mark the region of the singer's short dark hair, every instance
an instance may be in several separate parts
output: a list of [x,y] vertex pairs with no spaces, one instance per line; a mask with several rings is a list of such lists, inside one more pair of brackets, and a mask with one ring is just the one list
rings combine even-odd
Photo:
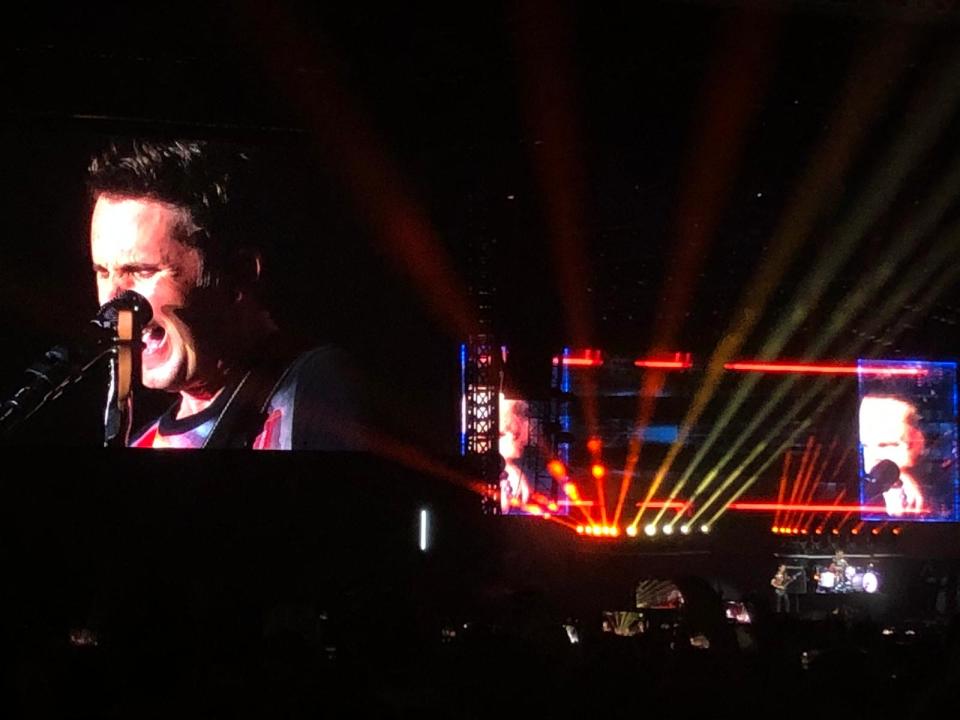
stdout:
[[251,189],[253,171],[251,150],[233,144],[203,140],[172,140],[127,139],[112,141],[108,148],[93,158],[88,166],[87,185],[92,204],[102,195],[135,198],[148,198],[175,206],[189,213],[190,228],[179,239],[199,249],[203,256],[202,285],[220,284],[226,277],[232,281],[239,280],[232,271],[240,254],[260,251],[257,226]]

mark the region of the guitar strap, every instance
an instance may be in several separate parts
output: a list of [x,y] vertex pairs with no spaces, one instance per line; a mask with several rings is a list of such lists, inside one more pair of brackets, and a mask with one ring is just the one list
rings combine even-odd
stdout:
[[294,360],[302,350],[302,345],[281,338],[273,337],[264,346],[252,368],[245,373],[232,391],[204,445],[205,448],[249,448],[262,430],[269,401],[286,375]]

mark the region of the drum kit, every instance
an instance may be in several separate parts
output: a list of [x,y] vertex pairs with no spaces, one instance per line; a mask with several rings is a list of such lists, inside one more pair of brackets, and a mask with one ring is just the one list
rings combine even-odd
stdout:
[[839,593],[858,592],[875,593],[879,587],[879,577],[872,564],[863,569],[845,563],[841,565],[832,564],[828,567],[820,569],[817,576],[818,592],[828,592]]

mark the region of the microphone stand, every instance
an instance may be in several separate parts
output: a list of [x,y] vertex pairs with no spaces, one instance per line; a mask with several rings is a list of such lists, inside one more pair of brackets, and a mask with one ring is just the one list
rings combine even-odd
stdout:
[[126,447],[128,441],[132,423],[132,393],[136,382],[141,375],[142,345],[141,341],[142,325],[139,321],[139,317],[133,310],[123,308],[117,314],[115,339],[109,353],[109,379],[107,397],[104,415],[104,447]]
[[29,418],[48,402],[59,398],[71,384],[80,380],[110,352],[110,347],[106,347],[91,357],[79,358],[63,346],[55,346],[26,370],[27,380],[0,408],[0,434],[8,433]]
[[58,398],[72,384],[82,379],[106,357],[111,359],[111,378],[105,419],[105,445],[118,444],[129,433],[131,394],[134,383],[140,376],[141,345],[140,338],[143,327],[152,319],[152,309],[143,297],[132,291],[126,291],[101,307],[97,315],[86,328],[80,340],[69,349],[61,345],[55,346],[27,369],[25,382],[10,399],[0,405],[0,436],[7,434],[49,402]]

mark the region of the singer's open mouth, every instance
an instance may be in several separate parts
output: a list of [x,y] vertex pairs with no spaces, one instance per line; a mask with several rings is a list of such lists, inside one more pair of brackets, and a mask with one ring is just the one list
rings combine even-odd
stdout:
[[144,355],[152,355],[156,353],[163,347],[166,336],[165,330],[160,326],[156,324],[152,324],[143,330],[142,339],[145,346],[144,351]]

